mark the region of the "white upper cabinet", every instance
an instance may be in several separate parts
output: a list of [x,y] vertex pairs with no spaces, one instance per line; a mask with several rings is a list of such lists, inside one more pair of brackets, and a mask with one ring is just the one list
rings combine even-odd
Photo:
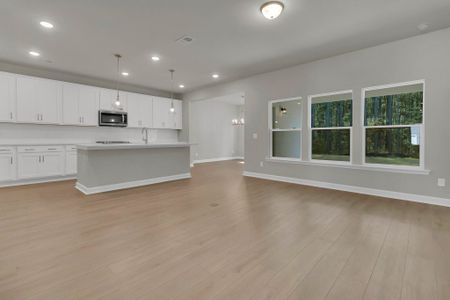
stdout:
[[175,110],[173,114],[174,116],[173,121],[174,119],[173,128],[176,129],[182,129],[182,101],[180,100],[174,100],[174,108]]
[[127,101],[128,107],[128,127],[137,128],[151,128],[153,125],[153,97],[147,95],[132,93],[128,93],[128,97]]
[[182,129],[182,101],[168,98],[151,96],[137,93],[119,92],[120,106],[116,107],[117,91],[113,89],[108,89],[29,76],[0,72],[0,122],[10,122],[44,124],[58,124],[82,126],[98,126],[98,110],[115,111],[127,111],[129,128]]
[[171,122],[170,114],[170,110],[171,104],[170,99],[159,97],[154,97],[153,102],[153,128],[160,129],[170,128]]
[[61,106],[62,86],[61,82],[38,78],[23,76],[17,76],[17,121],[22,122],[40,123],[49,124],[56,124],[61,123]]
[[21,122],[25,122],[38,123],[40,120],[40,116],[38,110],[38,105],[37,100],[35,96],[35,79],[31,77],[26,77],[19,76],[17,79],[17,121]]
[[15,104],[16,82],[16,78],[14,74],[0,72],[0,122],[11,122],[16,120],[15,112],[16,111]]
[[172,104],[172,100],[168,98],[158,97],[154,97],[153,102],[153,128],[166,129],[182,129],[182,101],[178,100],[173,100],[173,105],[174,111],[171,111]]
[[111,111],[112,110],[127,111],[127,93],[122,91],[119,92],[119,97],[121,105],[118,108],[115,104],[117,97],[117,92],[116,90],[106,89],[100,89],[100,109],[103,110],[107,110]]
[[98,122],[99,94],[99,89],[93,87],[76,84],[67,83],[63,83],[63,123],[69,125],[96,126]]
[[79,110],[82,120],[83,125],[90,126],[97,126],[98,124],[99,97],[99,89],[95,87],[81,85],[80,87]]
[[75,84],[68,83],[64,83],[63,86],[63,123],[67,125],[81,125],[81,117],[79,113],[79,104],[80,92],[79,85]]
[[41,122],[46,123],[52,124],[56,124],[61,123],[61,105],[62,87],[62,83],[57,81],[51,80],[41,79],[37,79],[36,90],[36,96],[38,100],[41,116]]

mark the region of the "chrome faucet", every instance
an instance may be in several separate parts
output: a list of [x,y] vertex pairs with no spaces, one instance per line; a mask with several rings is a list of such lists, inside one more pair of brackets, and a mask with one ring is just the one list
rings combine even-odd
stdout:
[[142,134],[142,140],[146,143],[144,144],[148,144],[148,128],[144,127],[141,132]]

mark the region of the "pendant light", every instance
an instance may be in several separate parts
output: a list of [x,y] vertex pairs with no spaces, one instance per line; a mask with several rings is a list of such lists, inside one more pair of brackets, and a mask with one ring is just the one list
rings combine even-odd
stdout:
[[120,67],[120,58],[123,57],[119,54],[117,54],[113,55],[117,58],[117,73],[116,84],[117,94],[116,99],[114,103],[114,105],[117,107],[115,108],[120,108],[121,104],[120,100],[119,85]]
[[169,71],[171,75],[171,103],[170,112],[173,113],[175,112],[174,103],[174,74],[175,70],[174,69],[170,69]]

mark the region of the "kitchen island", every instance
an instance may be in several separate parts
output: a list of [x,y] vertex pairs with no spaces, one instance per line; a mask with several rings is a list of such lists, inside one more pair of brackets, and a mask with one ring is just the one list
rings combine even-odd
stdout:
[[190,167],[190,144],[186,143],[171,143],[163,144],[159,143],[157,144],[83,144],[77,145],[77,160],[78,170],[76,188],[86,195],[141,186],[163,182],[191,178]]

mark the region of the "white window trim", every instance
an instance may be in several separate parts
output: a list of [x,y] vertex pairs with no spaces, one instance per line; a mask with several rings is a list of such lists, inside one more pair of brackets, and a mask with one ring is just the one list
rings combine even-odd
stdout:
[[[419,80],[390,84],[362,88],[361,93],[361,117],[362,139],[362,166],[368,168],[372,168],[384,170],[392,169],[393,170],[399,170],[407,172],[422,171],[429,174],[429,170],[425,170],[425,160],[424,162],[425,154],[425,126],[426,88],[425,79]],[[416,84],[422,84],[423,86],[422,124],[398,125],[365,126],[365,96],[366,92],[381,89],[405,86]],[[412,127],[414,126],[420,126],[420,143],[419,166],[392,165],[388,164],[366,163],[366,128],[397,128]]]
[[410,174],[419,175],[428,175],[432,172],[426,169],[408,168],[392,168],[391,165],[379,165],[369,166],[357,164],[342,164],[330,163],[327,161],[323,163],[315,161],[306,161],[291,159],[274,158],[266,157],[266,161],[270,162],[279,163],[294,164],[310,166],[327,167],[334,167],[338,168],[355,170],[376,171],[386,172],[393,173]]
[[[269,144],[269,159],[277,160],[282,161],[302,161],[303,153],[302,148],[302,144],[303,138],[302,134],[303,108],[304,102],[302,96],[297,96],[299,97],[294,97],[279,99],[270,100],[268,103],[268,122]],[[272,108],[273,103],[283,102],[290,101],[294,101],[295,99],[301,102],[300,106],[301,111],[300,118],[300,128],[290,129],[273,129]],[[273,156],[273,142],[272,140],[273,132],[287,132],[290,131],[296,131],[300,133],[300,157],[298,158],[279,157]]]
[[[352,165],[353,159],[353,150],[352,152],[353,146],[353,106],[354,108],[353,101],[354,103],[353,96],[353,90],[342,90],[338,91],[318,94],[308,96],[308,100],[307,107],[308,105],[307,119],[309,136],[308,155],[308,162],[315,163],[323,165],[330,165],[347,166]],[[311,107],[313,98],[331,96],[338,95],[343,94],[352,94],[352,126],[336,127],[326,127],[312,128],[311,123]],[[312,157],[312,130],[336,130],[338,129],[350,129],[350,154],[349,161],[324,160],[314,159]]]

